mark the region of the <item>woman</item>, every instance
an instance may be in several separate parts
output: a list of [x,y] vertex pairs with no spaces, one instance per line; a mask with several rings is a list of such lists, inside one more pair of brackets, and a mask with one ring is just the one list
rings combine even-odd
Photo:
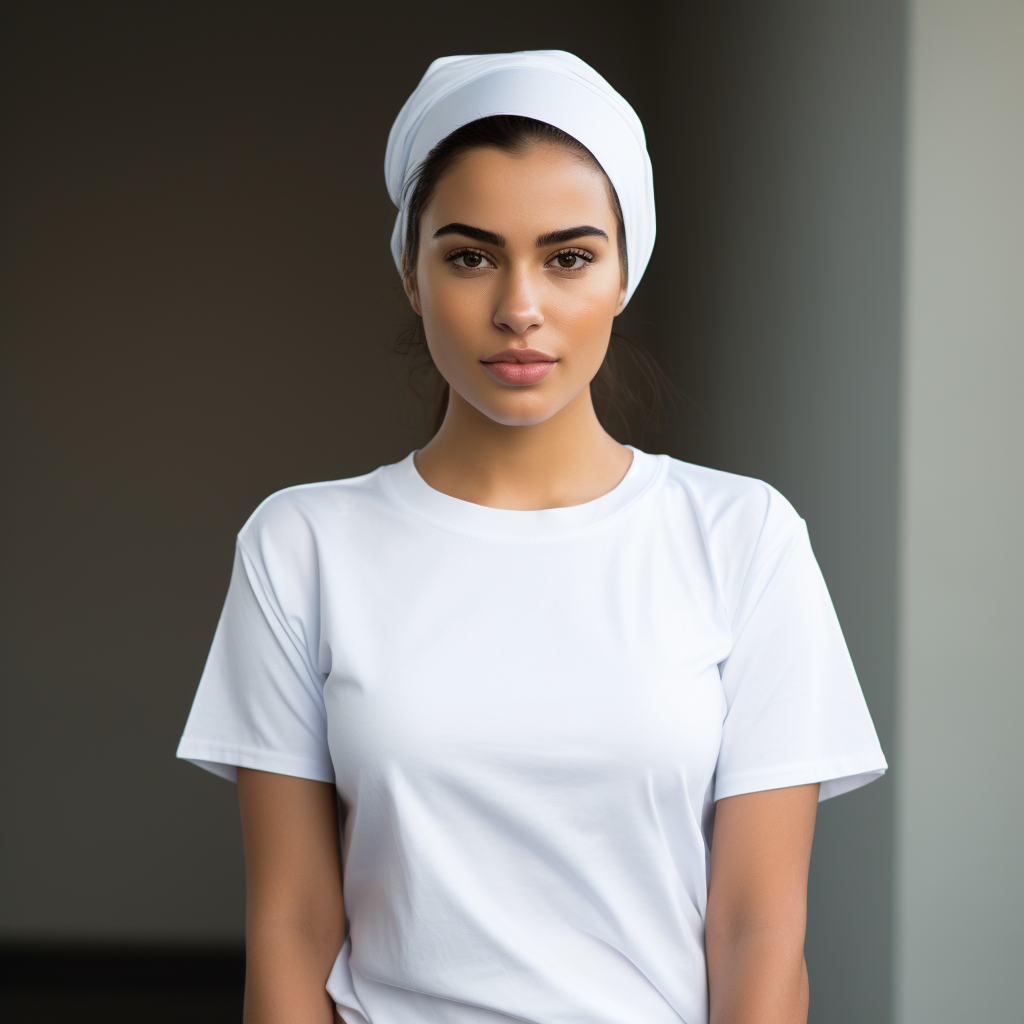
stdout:
[[807,875],[817,802],[877,779],[887,767],[801,517],[769,484],[621,445],[602,428],[590,397],[614,324],[645,269],[654,241],[653,184],[641,125],[630,107],[586,63],[558,50],[436,60],[399,115],[389,139],[385,174],[399,213],[391,246],[434,362],[449,387],[443,422],[424,448],[362,477],[289,488],[266,499],[240,531],[230,589],[178,754],[238,783],[247,873],[246,1022],[385,1024],[573,1021],[588,1024],[790,1024],[807,1019],[808,983],[803,953]]

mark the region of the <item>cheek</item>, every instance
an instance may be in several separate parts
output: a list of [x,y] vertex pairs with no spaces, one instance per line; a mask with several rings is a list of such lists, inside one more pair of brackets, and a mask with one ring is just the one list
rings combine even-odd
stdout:
[[585,352],[595,354],[599,363],[607,344],[618,301],[618,295],[598,282],[586,282],[592,286],[567,289],[552,296],[545,310],[545,327],[563,337],[570,349],[576,348],[581,357]]
[[445,287],[445,283],[434,282],[421,291],[422,316],[429,351],[436,367],[449,383],[462,393],[471,387],[472,373],[483,353],[482,349],[494,349],[493,338],[488,338],[493,310],[485,295],[485,288],[474,289]]
[[583,338],[588,338],[596,333],[606,333],[614,317],[616,301],[605,292],[594,290],[585,292],[581,289],[578,293],[574,293],[551,303],[547,318],[552,325],[556,324]]
[[456,331],[478,325],[483,318],[486,322],[489,305],[486,289],[478,286],[472,288],[451,286],[452,281],[431,287],[428,300],[423,313],[437,323],[447,325]]
[[421,289],[421,307],[425,326],[433,348],[435,344],[445,349],[456,349],[479,338],[491,323],[493,315],[493,301],[482,281],[473,287],[466,287],[466,282],[428,278]]

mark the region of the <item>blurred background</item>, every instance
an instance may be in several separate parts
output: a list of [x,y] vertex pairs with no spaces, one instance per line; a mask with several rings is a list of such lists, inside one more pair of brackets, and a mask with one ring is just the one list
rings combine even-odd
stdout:
[[240,1020],[244,891],[235,787],[173,758],[228,584],[235,533],[265,495],[290,484],[362,474],[426,442],[426,416],[394,345],[409,316],[388,248],[394,213],[382,181],[383,150],[392,119],[432,58],[453,53],[564,47],[593,64],[634,106],[648,129],[660,226],[653,263],[619,327],[655,355],[682,392],[659,427],[621,438],[648,450],[765,479],[780,489],[806,519],[891,770],[880,782],[820,805],[812,866],[807,944],[812,1024],[1019,1024],[1024,1019],[1021,772],[1024,458],[1024,3],[1019,0],[814,0],[482,5],[295,3],[5,4],[3,9],[2,313],[3,527],[0,1009],[8,1020]]

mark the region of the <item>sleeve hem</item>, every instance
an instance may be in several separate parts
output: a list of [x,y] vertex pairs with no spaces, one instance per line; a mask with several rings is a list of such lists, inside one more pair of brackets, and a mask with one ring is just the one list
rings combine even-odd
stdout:
[[747,772],[721,778],[716,783],[714,801],[727,797],[747,793],[820,782],[819,802],[860,787],[882,776],[888,767],[884,757],[879,757],[837,762],[816,762],[780,767],[765,771]]
[[182,739],[176,751],[176,757],[185,760],[232,782],[237,782],[237,766],[335,784],[333,766],[329,763],[286,755],[272,751],[204,743]]

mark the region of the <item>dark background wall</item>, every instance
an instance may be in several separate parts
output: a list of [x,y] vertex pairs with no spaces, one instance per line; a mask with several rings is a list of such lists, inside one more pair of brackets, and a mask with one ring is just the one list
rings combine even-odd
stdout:
[[[9,940],[238,942],[243,918],[242,862],[233,787],[172,758],[228,583],[233,535],[260,499],[283,485],[362,473],[424,442],[424,414],[408,390],[406,366],[391,350],[407,314],[388,248],[393,212],[381,175],[389,123],[431,59],[442,54],[541,47],[569,48],[594,65],[632,102],[647,127],[659,205],[659,239],[651,269],[623,319],[623,331],[655,351],[685,393],[659,434],[635,438],[647,449],[762,477],[780,487],[807,519],[887,754],[891,754],[903,32],[903,3],[776,2],[648,4],[633,13],[528,2],[511,8],[260,4],[34,5],[5,9],[3,63],[7,159],[3,166],[3,678],[4,889],[0,936]],[[808,951],[814,1021],[885,1021],[888,1013],[892,820],[888,779],[821,807],[812,874]]]

